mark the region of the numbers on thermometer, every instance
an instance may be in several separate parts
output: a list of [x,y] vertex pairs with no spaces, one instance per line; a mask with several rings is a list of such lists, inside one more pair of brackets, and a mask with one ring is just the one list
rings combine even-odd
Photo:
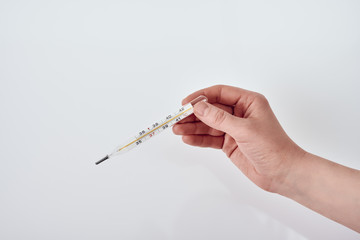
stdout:
[[190,109],[188,109],[183,113],[185,109],[184,107],[180,107],[177,113],[171,114],[167,116],[165,121],[157,122],[153,123],[151,126],[146,129],[142,130],[138,133],[137,138],[135,142],[136,146],[141,144],[149,138],[153,137],[157,131],[158,132],[164,130],[168,128],[174,124],[180,121],[191,113],[187,112]]

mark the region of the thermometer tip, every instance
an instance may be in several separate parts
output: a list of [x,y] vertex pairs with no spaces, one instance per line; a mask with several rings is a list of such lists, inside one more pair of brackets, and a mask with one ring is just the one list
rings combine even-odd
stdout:
[[108,159],[109,157],[107,154],[105,157],[95,163],[97,165],[104,161]]

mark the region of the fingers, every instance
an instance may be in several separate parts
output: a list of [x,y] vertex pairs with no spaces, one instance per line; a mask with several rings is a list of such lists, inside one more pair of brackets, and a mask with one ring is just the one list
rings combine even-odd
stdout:
[[[184,123],[195,122],[201,121],[194,115],[192,115],[182,120],[176,124],[176,125]],[[232,107],[225,105],[217,103],[214,103],[213,105],[230,113],[231,114],[233,114],[234,110],[233,107]]]
[[235,116],[221,109],[216,107],[211,104],[204,102],[200,102],[194,105],[194,114],[204,123],[210,127],[229,134],[231,136],[236,139],[236,138],[241,130],[245,120],[241,118]]
[[183,142],[187,144],[192,146],[203,147],[208,147],[217,149],[221,149],[223,145],[224,139],[224,137],[220,136],[199,135],[184,135],[182,138]]
[[173,126],[173,130],[174,134],[179,135],[204,135],[219,136],[223,136],[224,134],[224,132],[214,129],[208,126],[202,122],[198,121],[198,122],[185,123],[181,124],[177,124]]
[[257,93],[246,90],[243,89],[230,86],[222,85],[217,85],[211,87],[200,90],[193,93],[186,97],[183,101],[183,105],[189,102],[200,95],[204,95],[208,98],[208,102],[211,103],[219,103],[230,106],[233,106],[240,102],[243,98],[243,102],[245,102],[247,98],[253,96],[257,95]]

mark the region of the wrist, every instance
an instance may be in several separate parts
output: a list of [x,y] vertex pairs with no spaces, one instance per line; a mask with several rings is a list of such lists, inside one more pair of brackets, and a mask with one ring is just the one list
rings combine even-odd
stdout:
[[287,157],[288,166],[284,173],[282,178],[278,182],[276,186],[275,192],[280,195],[294,199],[296,195],[303,194],[304,188],[302,187],[307,185],[306,183],[309,179],[307,175],[309,172],[309,164],[313,155],[305,151],[299,147],[296,147],[299,149],[294,153]]

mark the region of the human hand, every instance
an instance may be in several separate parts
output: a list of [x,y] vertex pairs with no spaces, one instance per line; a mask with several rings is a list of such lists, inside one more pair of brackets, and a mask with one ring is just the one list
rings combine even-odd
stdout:
[[263,95],[235,87],[219,85],[200,90],[190,95],[183,100],[183,105],[200,95],[205,95],[208,99],[208,103],[202,102],[196,103],[194,107],[195,114],[174,125],[173,130],[175,134],[182,135],[185,143],[195,146],[222,149],[231,160],[250,180],[263,189],[271,192],[275,192],[292,199],[313,210],[360,233],[360,170],[349,168],[328,160],[304,151],[290,139],[280,125],[270,107],[269,103]]
[[269,104],[265,97],[261,94],[230,86],[217,85],[193,93],[183,100],[184,105],[200,95],[205,95],[208,99],[208,103],[202,102],[197,103],[194,107],[194,115],[180,122],[173,127],[173,132],[178,135],[183,135],[182,139],[186,143],[193,146],[206,147],[221,149],[231,160],[250,180],[263,189],[272,192],[277,192],[280,186],[285,180],[292,167],[294,162],[306,153],[290,139],[282,128],[271,109]]

